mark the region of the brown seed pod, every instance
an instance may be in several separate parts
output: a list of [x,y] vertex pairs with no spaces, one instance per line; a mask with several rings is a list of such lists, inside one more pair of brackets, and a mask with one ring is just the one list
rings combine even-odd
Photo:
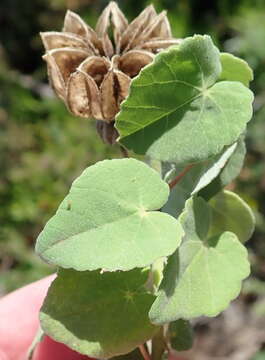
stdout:
[[[170,26],[165,12],[157,14],[153,6],[149,6],[134,20],[129,25],[127,20],[115,2],[110,2],[99,18],[95,30],[90,27],[76,14],[68,10],[66,14],[62,32],[48,32],[40,33],[46,52],[43,58],[47,63],[50,82],[56,93],[65,103],[69,110],[75,115],[88,118],[92,117],[98,120],[112,122],[119,110],[120,103],[128,96],[131,79],[137,75],[143,67],[152,62],[154,55],[163,49],[180,42],[172,37]],[[112,26],[113,40],[110,39],[108,31]]]

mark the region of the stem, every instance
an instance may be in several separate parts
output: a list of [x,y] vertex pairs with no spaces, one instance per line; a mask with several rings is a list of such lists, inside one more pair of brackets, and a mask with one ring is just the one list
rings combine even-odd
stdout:
[[168,349],[167,346],[166,341],[164,337],[164,331],[163,326],[162,326],[159,331],[152,339],[152,360],[161,360],[163,354],[166,349]]
[[114,145],[115,144],[118,137],[118,133],[115,127],[114,126],[114,121],[110,122],[99,120],[97,120],[96,124],[96,128],[98,133],[100,137],[103,141],[106,144],[110,145]]
[[44,334],[43,330],[39,327],[31,344],[29,348],[27,353],[26,360],[32,360],[33,358],[34,352],[39,342],[41,342],[44,336]]
[[177,185],[177,184],[186,174],[193,166],[193,164],[188,165],[179,175],[177,175],[169,184],[170,189],[175,188],[173,187]]
[[127,150],[127,149],[120,145],[120,150],[123,158],[129,158],[129,154]]
[[142,344],[138,346],[141,353],[144,359],[145,360],[151,360],[151,358],[148,351],[145,346],[145,344]]

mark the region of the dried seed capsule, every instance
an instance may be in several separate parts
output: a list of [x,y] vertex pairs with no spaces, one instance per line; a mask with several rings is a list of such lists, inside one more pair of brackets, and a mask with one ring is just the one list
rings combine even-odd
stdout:
[[[172,38],[170,26],[165,12],[157,14],[153,6],[149,6],[133,21],[129,25],[127,20],[115,2],[110,2],[101,15],[94,30],[90,27],[76,14],[68,10],[66,14],[62,32],[45,32],[41,34],[46,53],[43,58],[47,62],[50,81],[56,93],[66,104],[69,110],[75,115],[83,117],[90,117],[110,123],[114,121],[115,116],[119,110],[120,104],[128,95],[131,78],[135,77],[143,67],[152,62],[154,54],[167,47],[179,43],[179,40]],[[113,42],[110,38],[108,32],[111,26],[113,31]]]

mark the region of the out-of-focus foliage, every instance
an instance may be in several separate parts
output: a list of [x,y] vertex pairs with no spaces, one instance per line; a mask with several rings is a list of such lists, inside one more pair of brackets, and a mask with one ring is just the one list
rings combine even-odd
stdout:
[[[1,268],[0,293],[4,293],[40,277],[53,270],[38,260],[32,252],[32,245],[41,229],[67,192],[72,181],[86,166],[101,159],[120,156],[117,147],[110,148],[102,144],[96,134],[94,121],[76,118],[69,115],[61,101],[55,98],[46,81],[46,69],[41,57],[43,51],[38,31],[61,30],[65,10],[69,8],[79,13],[89,24],[94,25],[98,15],[108,2],[107,0],[39,0],[23,2],[19,0],[1,0],[0,9],[0,162],[1,169],[0,186],[0,240]],[[193,0],[153,0],[157,10],[167,9],[175,37],[183,37],[199,33],[209,33],[221,49],[242,57],[254,68],[255,78],[251,85],[256,94],[254,119],[249,126],[247,137],[248,154],[245,166],[238,181],[232,187],[256,210],[257,220],[257,229],[250,244],[253,275],[259,280],[265,280],[265,172],[265,23],[264,19],[265,7],[265,0],[219,0],[208,2]],[[119,5],[131,20],[151,1],[139,0],[118,0]]]

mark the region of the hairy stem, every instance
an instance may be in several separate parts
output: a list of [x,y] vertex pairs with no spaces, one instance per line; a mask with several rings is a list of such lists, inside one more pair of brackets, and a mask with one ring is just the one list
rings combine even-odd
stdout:
[[186,174],[193,166],[193,164],[188,165],[179,175],[177,175],[169,184],[170,189],[175,188],[173,187],[177,185],[177,184]]
[[120,150],[123,158],[129,158],[129,154],[126,148],[124,148],[121,144],[120,146]]
[[144,359],[145,360],[151,360],[151,358],[147,349],[145,345],[146,344],[141,344],[140,346],[139,344],[139,349]]
[[158,333],[153,337],[152,342],[152,357],[151,355],[152,360],[161,360],[163,354],[167,347],[166,341],[164,337],[164,331],[163,327],[161,327]]

